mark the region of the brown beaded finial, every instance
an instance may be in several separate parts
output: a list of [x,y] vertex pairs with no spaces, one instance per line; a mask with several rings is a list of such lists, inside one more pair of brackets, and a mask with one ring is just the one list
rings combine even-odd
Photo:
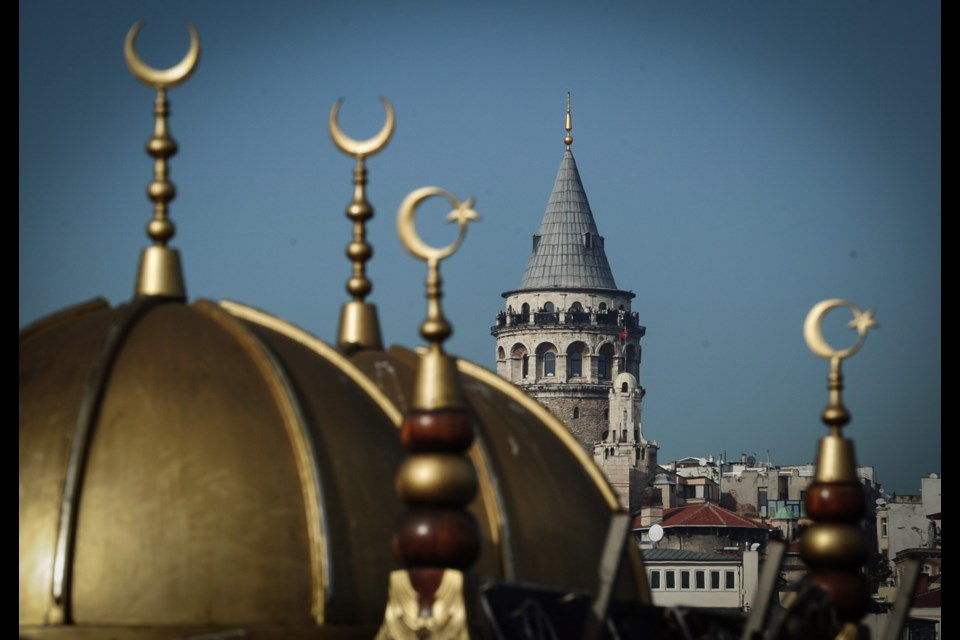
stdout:
[[153,136],[147,141],[146,150],[154,159],[154,178],[148,186],[147,195],[154,203],[154,216],[147,226],[147,233],[154,245],[143,250],[135,292],[137,296],[151,296],[184,299],[186,294],[178,251],[167,246],[175,233],[175,227],[168,217],[168,204],[176,195],[176,190],[169,178],[168,160],[178,151],[177,144],[170,134],[168,126],[169,105],[166,95],[166,90],[183,82],[194,72],[200,56],[200,44],[197,32],[191,23],[186,25],[190,36],[190,48],[184,58],[176,66],[163,70],[157,70],[145,64],[136,52],[135,42],[143,22],[138,22],[128,31],[124,50],[127,63],[134,76],[145,84],[157,90],[154,113],[156,119]]
[[356,158],[354,173],[354,196],[347,208],[346,215],[353,223],[353,240],[347,245],[346,254],[353,264],[353,273],[346,285],[346,289],[353,299],[342,307],[337,344],[340,349],[348,351],[365,348],[382,349],[382,340],[376,307],[364,300],[372,290],[372,284],[365,272],[365,264],[372,257],[373,248],[366,240],[366,222],[373,217],[374,211],[366,196],[367,172],[364,160],[385,148],[393,134],[395,123],[395,115],[391,103],[385,98],[380,98],[386,111],[386,121],[378,134],[366,141],[357,141],[345,135],[339,126],[337,118],[341,102],[337,101],[331,109],[328,126],[332,140],[341,151]]
[[[869,590],[861,569],[868,557],[869,549],[865,534],[858,524],[865,512],[864,490],[857,478],[853,442],[842,436],[842,428],[851,420],[842,400],[843,379],[840,362],[856,353],[863,344],[868,330],[877,326],[871,310],[863,311],[845,300],[831,299],[816,304],[808,315],[804,325],[804,335],[809,348],[817,355],[831,361],[828,379],[829,400],[821,418],[830,430],[828,435],[820,440],[814,481],[807,490],[805,501],[807,513],[815,522],[804,533],[800,542],[801,556],[810,569],[810,580],[825,590],[834,606],[842,635],[854,634],[857,621],[866,613],[869,603]],[[828,311],[842,307],[851,311],[854,318],[848,325],[857,331],[858,338],[853,346],[842,350],[832,348],[822,336],[822,321]]]
[[565,135],[564,141],[568,149],[570,148],[573,142],[573,138],[571,134],[572,128],[571,96],[570,92],[567,92],[567,105],[565,125],[566,137]]
[[[420,328],[421,334],[431,345],[421,357],[410,408],[404,416],[401,438],[410,455],[399,469],[396,481],[398,494],[409,507],[399,521],[394,537],[394,555],[405,567],[409,583],[417,595],[420,618],[425,621],[435,621],[441,587],[453,580],[462,585],[462,574],[452,573],[448,569],[464,570],[470,567],[479,555],[480,535],[476,520],[465,508],[476,496],[478,489],[477,473],[466,454],[474,439],[473,418],[463,397],[455,360],[443,351],[442,344],[453,332],[443,315],[440,302],[442,295],[439,262],[454,253],[462,242],[468,222],[478,219],[472,199],[462,203],[447,191],[432,186],[413,191],[400,206],[397,225],[400,238],[410,253],[427,262],[427,316]],[[458,238],[446,247],[438,249],[424,243],[414,229],[414,217],[417,206],[426,199],[437,196],[446,198],[454,208],[446,218],[459,226]],[[429,630],[434,622],[424,622],[422,629]],[[392,623],[400,624],[397,616]]]

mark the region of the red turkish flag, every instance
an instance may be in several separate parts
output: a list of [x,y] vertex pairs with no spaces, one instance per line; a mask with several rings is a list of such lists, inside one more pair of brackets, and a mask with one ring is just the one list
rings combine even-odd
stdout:
[[627,337],[628,337],[628,333],[626,328],[623,328],[619,334],[620,338],[622,341],[626,341]]

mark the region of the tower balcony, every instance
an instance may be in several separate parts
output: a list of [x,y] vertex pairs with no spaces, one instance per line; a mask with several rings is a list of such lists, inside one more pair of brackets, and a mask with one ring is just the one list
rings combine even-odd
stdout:
[[567,329],[588,328],[609,328],[618,327],[625,328],[632,336],[641,337],[645,334],[646,328],[639,324],[639,314],[635,312],[609,311],[541,311],[525,313],[508,313],[501,311],[496,316],[496,324],[491,327],[491,334],[495,335],[508,330],[525,330],[555,327]]

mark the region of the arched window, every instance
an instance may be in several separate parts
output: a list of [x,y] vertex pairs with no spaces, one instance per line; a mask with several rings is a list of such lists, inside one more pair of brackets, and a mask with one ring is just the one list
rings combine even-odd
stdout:
[[627,393],[629,390],[629,386],[627,382],[623,382],[621,388],[622,393]]
[[545,303],[544,307],[544,311],[550,313],[554,312],[555,308],[553,303],[549,301]]
[[615,354],[613,344],[607,343],[600,347],[598,355],[598,378],[602,380],[607,380],[613,377],[612,373]]
[[572,377],[578,377],[582,376],[582,355],[578,352],[574,352],[569,355],[569,375]]
[[521,366],[522,370],[522,377],[528,377],[529,371],[529,358],[528,354],[523,354]]
[[603,302],[601,302],[598,307],[599,311],[604,312],[607,310],[607,304]]
[[573,412],[573,419],[579,419],[580,415],[580,411],[579,407],[574,407]]
[[523,303],[521,307],[521,313],[525,315],[529,314],[530,310],[530,307],[528,303]]
[[570,311],[574,313],[580,313],[584,310],[580,302],[575,302],[570,306]]
[[555,376],[556,370],[556,354],[552,352],[547,352],[544,356],[544,376]]

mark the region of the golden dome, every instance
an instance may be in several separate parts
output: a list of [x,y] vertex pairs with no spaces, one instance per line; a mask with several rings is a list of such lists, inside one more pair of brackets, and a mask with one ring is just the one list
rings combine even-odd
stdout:
[[70,309],[23,331],[20,340],[20,630],[61,620],[81,626],[230,625],[316,627],[319,620],[328,625],[378,625],[385,601],[385,575],[392,566],[389,529],[401,506],[392,488],[393,474],[404,453],[396,437],[397,413],[357,370],[337,352],[283,321],[240,305],[199,300],[191,305],[146,299],[112,309],[101,302]]

